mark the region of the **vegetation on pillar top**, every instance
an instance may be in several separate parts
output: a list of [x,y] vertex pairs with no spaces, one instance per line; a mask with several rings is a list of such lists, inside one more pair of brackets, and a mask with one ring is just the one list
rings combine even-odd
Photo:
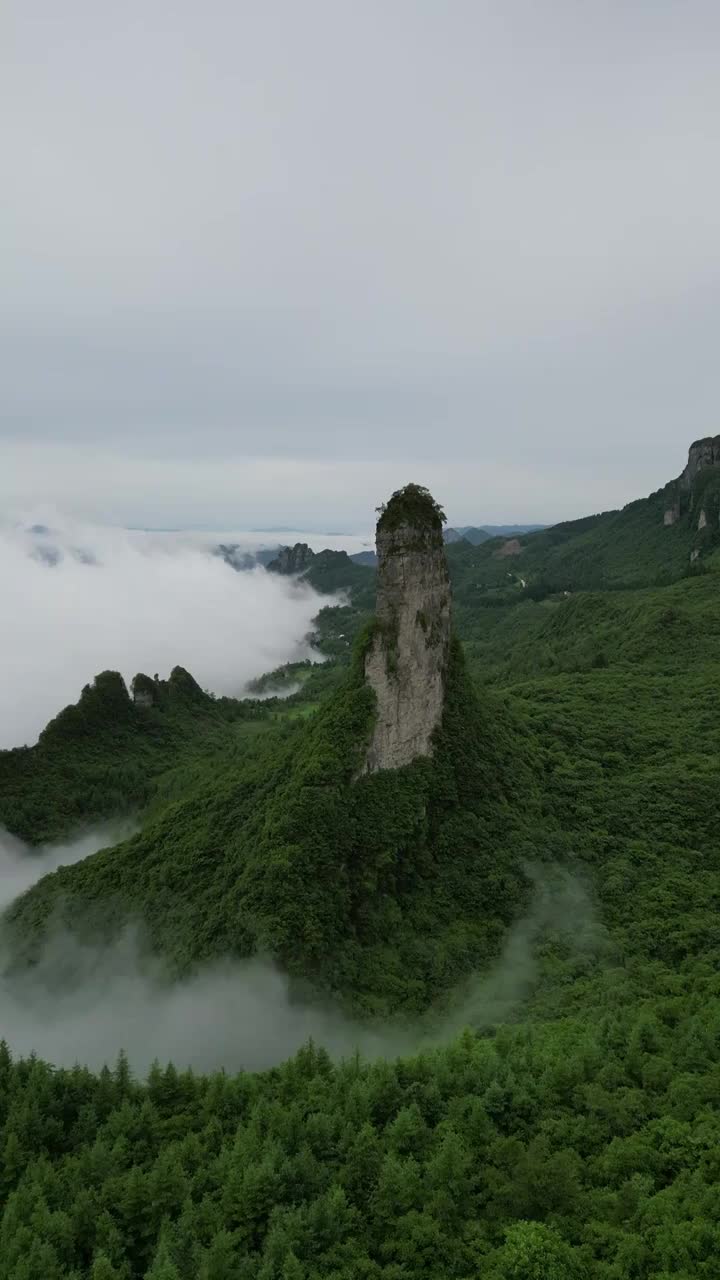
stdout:
[[432,496],[426,487],[411,483],[394,492],[390,500],[376,509],[379,514],[377,533],[390,532],[404,526],[409,526],[419,531],[426,531],[441,534],[443,525],[447,518],[444,511]]

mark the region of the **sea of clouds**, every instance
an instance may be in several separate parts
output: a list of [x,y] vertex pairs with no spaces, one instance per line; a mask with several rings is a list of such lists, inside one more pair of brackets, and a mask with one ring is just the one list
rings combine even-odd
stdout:
[[310,656],[307,634],[323,600],[307,586],[266,572],[262,567],[239,574],[212,550],[221,542],[238,544],[250,551],[280,542],[309,541],[315,548],[362,549],[363,539],[296,534],[188,533],[143,532],[84,524],[44,511],[0,526],[0,673],[0,749],[34,742],[47,721],[68,703],[76,701],[82,689],[101,669],[119,670],[128,681],[139,671],[164,676],[178,663],[188,669],[202,687],[219,694],[240,695],[248,680],[287,661]]

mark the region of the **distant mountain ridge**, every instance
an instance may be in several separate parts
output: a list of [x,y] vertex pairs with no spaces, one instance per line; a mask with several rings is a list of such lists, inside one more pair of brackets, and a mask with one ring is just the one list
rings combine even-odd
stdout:
[[472,534],[477,533],[486,534],[490,537],[501,536],[512,536],[525,533],[536,532],[551,526],[544,524],[502,524],[498,525],[484,524],[480,527],[474,526],[458,526],[458,531],[467,541],[473,541]]
[[[250,571],[259,565],[284,574],[304,573],[315,555],[337,554],[329,548],[315,553],[306,542],[298,542],[291,545],[278,542],[275,546],[251,550],[238,543],[220,543],[212,548],[213,554],[220,556],[233,568],[239,571]],[[447,545],[464,540],[475,547],[495,536],[509,536],[541,530],[548,526],[529,524],[445,527],[442,537]],[[353,553],[346,553],[351,563],[372,568],[378,567],[376,550],[368,549]],[[275,533],[289,532],[289,529],[281,528],[271,531]],[[345,535],[327,533],[328,538]]]
[[[678,477],[647,497],[635,500],[622,508],[548,526],[521,524],[445,527],[443,537],[449,552],[450,571],[457,602],[462,609],[475,607],[475,603],[500,602],[521,592],[535,599],[583,590],[659,585],[676,581],[688,572],[704,572],[716,550],[720,553],[720,435],[695,440],[689,448],[687,464]],[[353,554],[330,551],[315,553],[303,543],[250,559],[229,546],[217,549],[235,569],[273,562],[273,568],[303,578],[322,592],[342,591],[359,592],[365,608],[371,609],[375,578],[367,571],[377,569],[377,553],[369,549]]]

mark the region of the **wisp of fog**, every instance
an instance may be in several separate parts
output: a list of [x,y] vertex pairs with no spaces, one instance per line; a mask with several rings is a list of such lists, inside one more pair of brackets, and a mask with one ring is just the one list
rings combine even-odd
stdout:
[[128,821],[112,823],[98,827],[69,842],[31,848],[0,827],[0,912],[42,877],[64,865],[70,865],[83,859],[101,848],[110,846],[129,836],[135,828],[135,824]]
[[82,688],[102,669],[119,670],[128,681],[139,671],[166,676],[175,664],[187,668],[202,687],[219,694],[240,695],[248,680],[287,661],[307,657],[311,652],[306,639],[312,620],[324,601],[308,587],[259,569],[239,574],[205,545],[118,529],[75,524],[55,516],[42,523],[0,526],[0,598],[3,620],[0,630],[0,748],[31,743],[52,716],[79,697]]
[[[489,971],[470,980],[452,1011],[412,1026],[395,1024],[378,1026],[356,1023],[331,1003],[294,997],[285,978],[272,963],[259,959],[214,965],[181,982],[169,983],[159,962],[148,962],[135,931],[129,929],[117,944],[104,948],[86,947],[66,933],[56,933],[49,941],[37,967],[22,975],[0,978],[0,1034],[19,1056],[33,1052],[60,1066],[79,1062],[94,1068],[113,1062],[122,1047],[135,1071],[143,1075],[154,1059],[200,1070],[262,1069],[283,1061],[311,1038],[337,1058],[357,1052],[368,1058],[393,1057],[444,1041],[466,1026],[484,1027],[511,1017],[530,993],[539,975],[535,944],[539,934],[548,928],[562,930],[578,948],[597,948],[596,926],[590,900],[581,882],[557,868],[531,869],[536,888],[530,911],[509,932],[502,954]],[[31,853],[6,835],[0,843],[0,878],[3,907],[13,895],[59,864],[78,860],[111,840],[110,830],[87,834],[75,843]],[[72,981],[58,990],[57,973],[72,974]]]

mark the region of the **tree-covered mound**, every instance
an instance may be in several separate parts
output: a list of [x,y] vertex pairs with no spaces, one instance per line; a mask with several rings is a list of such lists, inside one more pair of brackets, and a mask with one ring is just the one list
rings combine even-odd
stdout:
[[533,778],[523,737],[509,714],[490,698],[480,703],[468,678],[460,645],[454,644],[448,673],[444,714],[432,758],[370,776],[359,774],[372,725],[375,698],[362,677],[365,635],[345,682],[297,732],[260,741],[249,758],[203,772],[185,798],[165,806],[131,839],[44,878],[12,906],[5,925],[21,954],[32,957],[48,931],[60,922],[104,942],[127,921],[142,921],[150,945],[170,958],[179,972],[208,958],[271,954],[292,974],[304,978],[370,1012],[420,1009],[497,951],[507,925],[526,899],[522,858],[534,854],[530,825],[536,803]]
[[77,704],[66,707],[49,723],[34,746],[0,751],[0,824],[33,845],[64,837],[80,826],[143,810],[173,772],[184,771],[190,778],[213,767],[212,762],[236,758],[257,729],[269,723],[273,709],[267,705],[213,697],[203,692],[187,671],[177,666],[166,681],[137,675],[133,686],[141,701],[135,702],[119,673],[106,670],[85,687]]

